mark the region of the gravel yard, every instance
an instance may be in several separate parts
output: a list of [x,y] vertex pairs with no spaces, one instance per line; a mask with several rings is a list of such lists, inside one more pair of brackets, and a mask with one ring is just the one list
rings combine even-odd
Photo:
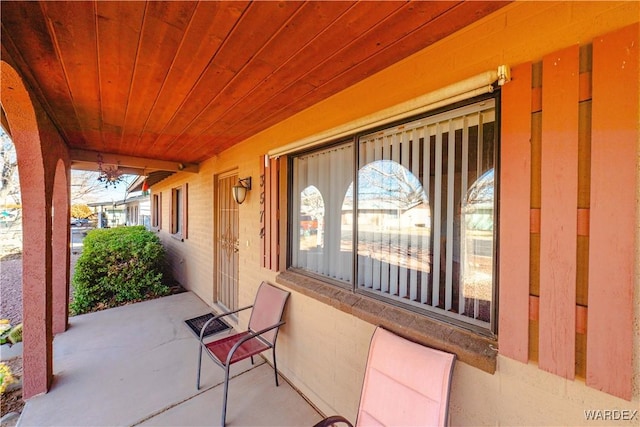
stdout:
[[[9,319],[11,325],[16,325],[22,322],[22,291],[21,287],[22,273],[22,261],[21,254],[14,254],[0,260],[0,318],[5,319]],[[2,426],[14,426],[17,421],[17,417],[12,418],[12,414],[20,413],[24,405],[21,388],[18,383],[18,387],[14,387],[3,393],[0,402],[0,413],[2,416]],[[14,377],[17,381],[21,381],[22,371],[22,357],[17,357],[3,361],[10,369]]]
[[[0,259],[0,318],[9,320],[12,325],[16,325],[22,322],[22,262],[21,253]],[[80,254],[71,253],[71,267],[70,280],[72,278],[74,266]]]
[[0,318],[9,320],[12,325],[16,325],[22,322],[22,291],[21,287],[22,273],[22,261],[21,257],[14,256],[0,260]]

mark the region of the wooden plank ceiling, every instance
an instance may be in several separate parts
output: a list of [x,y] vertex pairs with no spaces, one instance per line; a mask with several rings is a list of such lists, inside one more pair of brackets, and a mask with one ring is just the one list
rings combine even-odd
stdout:
[[504,6],[505,2],[484,1],[408,2],[341,2],[335,1],[285,2],[89,1],[81,2],[18,1],[1,3],[2,58],[13,64],[31,87],[71,148],[125,156],[133,156],[186,163],[200,162],[379,71]]

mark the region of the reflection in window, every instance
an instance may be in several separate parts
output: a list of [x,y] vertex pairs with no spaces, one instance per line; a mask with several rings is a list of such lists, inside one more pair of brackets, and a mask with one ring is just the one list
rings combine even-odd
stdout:
[[[465,297],[465,271],[469,280],[478,276],[480,268],[465,267],[464,262],[473,262],[465,253],[465,244],[464,207],[480,209],[480,201],[488,192],[488,179],[478,179],[494,167],[496,130],[494,101],[487,101],[427,117],[358,137],[359,162],[358,219],[357,288],[380,298],[388,299],[486,330],[491,327],[493,309],[491,298],[480,300],[476,295]],[[493,252],[493,232],[485,231],[481,238],[475,238],[476,251]],[[487,217],[477,215],[468,219],[478,227],[486,227]],[[487,264],[482,271],[492,272],[494,260],[491,256],[483,259]],[[493,274],[484,283],[490,296],[493,291]],[[414,205],[416,212],[425,211],[412,221],[407,218]],[[491,197],[487,202],[493,206],[494,201]]]
[[344,203],[346,189],[353,178],[353,144],[346,144],[341,146],[329,148],[293,158],[293,166],[296,171],[293,181],[293,189],[295,196],[293,202],[291,219],[293,226],[291,236],[291,266],[338,281],[348,283],[352,280],[353,263],[351,249],[351,221],[346,219],[341,209]]
[[[358,173],[358,285],[362,287],[414,301],[420,301],[426,293],[421,285],[427,283],[427,277],[430,270],[429,254],[431,221],[428,201],[418,178],[405,167],[392,160],[375,160],[361,168]],[[351,187],[347,194],[353,196]]]
[[300,238],[300,250],[305,251],[314,250],[323,246],[322,238],[323,234],[325,209],[324,208],[324,201],[322,195],[316,187],[312,185],[304,189],[301,193],[301,201],[299,214]]
[[493,292],[493,279],[494,249],[493,245],[494,227],[494,169],[490,169],[481,176],[470,188],[462,208],[462,235],[463,252],[462,275],[464,306],[463,315],[488,322],[490,318],[490,311]]
[[[489,98],[460,107],[355,136],[347,142],[292,156],[293,207],[290,222],[292,239],[291,266],[340,282],[353,290],[483,332],[495,332],[493,293],[495,286],[493,271],[495,267],[493,217],[496,202],[493,196],[494,168],[497,149],[497,129],[495,99]],[[320,215],[319,199],[324,207]]]

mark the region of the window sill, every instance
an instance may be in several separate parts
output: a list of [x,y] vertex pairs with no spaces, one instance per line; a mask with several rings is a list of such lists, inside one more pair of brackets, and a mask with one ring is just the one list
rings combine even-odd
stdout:
[[279,274],[276,279],[276,283],[290,288],[295,291],[324,303],[344,312],[357,317],[369,323],[382,326],[416,342],[456,354],[458,360],[492,374],[496,371],[497,345],[496,341],[471,332],[377,300],[318,280],[292,271],[286,271]]
[[181,242],[184,242],[184,238],[183,238],[182,234],[170,234],[170,235],[172,238]]

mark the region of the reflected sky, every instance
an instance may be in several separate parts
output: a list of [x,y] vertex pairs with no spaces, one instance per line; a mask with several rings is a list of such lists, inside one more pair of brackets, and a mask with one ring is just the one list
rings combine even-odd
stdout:
[[[387,160],[378,160],[364,166],[358,172],[358,201],[359,209],[392,209],[407,210],[421,203],[427,203],[427,198],[417,177],[406,168],[395,161]],[[348,187],[345,197],[343,209],[353,209],[353,183]]]

